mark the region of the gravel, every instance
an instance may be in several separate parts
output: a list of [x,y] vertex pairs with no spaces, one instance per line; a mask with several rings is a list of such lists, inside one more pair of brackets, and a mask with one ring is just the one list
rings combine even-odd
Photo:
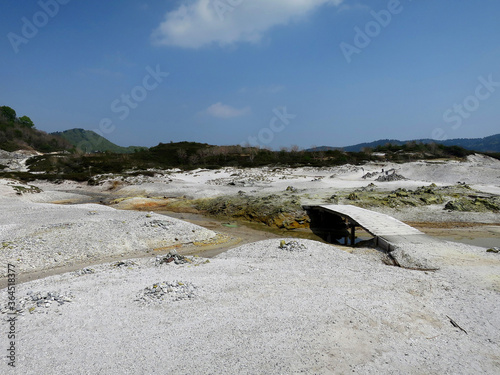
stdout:
[[302,251],[306,250],[306,246],[304,244],[300,243],[297,241],[292,241],[286,242],[285,240],[281,240],[279,248],[288,251]]
[[[33,313],[47,313],[55,311],[60,314],[58,307],[66,303],[71,302],[73,297],[71,294],[58,292],[54,291],[50,292],[35,292],[29,291],[26,296],[19,301],[16,307],[17,312],[22,315],[26,312]],[[9,313],[12,311],[7,304],[0,311],[3,315]]]
[[159,303],[167,301],[172,302],[195,298],[196,292],[195,294],[196,287],[192,283],[177,281],[165,281],[163,282],[156,283],[140,292],[137,298],[137,301],[147,303]]
[[[482,260],[477,264],[448,265],[444,259],[438,272],[412,271],[390,266],[344,252],[333,246],[308,240],[293,240],[284,238],[262,241],[235,248],[199,266],[187,264],[155,266],[155,259],[134,259],[134,267],[116,267],[113,263],[93,267],[94,273],[67,273],[19,285],[17,291],[20,301],[31,295],[43,295],[48,290],[59,290],[59,295],[71,296],[71,301],[57,306],[58,312],[40,308],[45,314],[26,314],[18,316],[18,360],[16,370],[7,373],[32,374],[48,373],[65,374],[308,374],[376,373],[393,374],[497,374],[499,370],[500,317],[498,313],[498,296],[500,285],[495,288],[489,277],[497,273],[500,262],[497,255],[466,246],[452,249],[454,258],[467,256]],[[300,251],[288,251],[280,247],[282,241],[299,244]],[[467,334],[451,323],[450,319],[465,330]],[[486,268],[478,272],[479,263]]]
[[[150,251],[159,248],[205,241],[216,237],[216,232],[176,219],[153,213],[122,211],[100,205],[91,204],[73,205],[61,205],[33,203],[14,198],[0,198],[0,210],[3,214],[0,218],[0,263],[4,264],[15,261],[18,266],[18,272],[30,272],[43,270],[85,262],[94,262],[114,256]],[[4,277],[7,271],[4,267],[1,272]]]
[[[15,264],[18,270],[26,272],[87,260],[88,264],[76,271],[18,284],[15,293],[17,305],[16,369],[7,368],[5,355],[0,365],[4,374],[344,374],[500,374],[500,315],[498,311],[500,256],[486,249],[443,241],[439,246],[421,246],[417,253],[437,266],[437,271],[418,271],[383,265],[373,249],[349,254],[334,246],[312,241],[285,238],[262,241],[232,249],[210,260],[179,256],[175,252],[159,257],[129,259],[88,267],[97,259],[140,251],[212,239],[216,233],[184,222],[151,213],[119,211],[99,205],[63,206],[29,202],[57,198],[59,193],[48,192],[18,197],[9,184],[1,182],[0,190],[0,262]],[[215,196],[238,191],[253,194],[284,191],[291,184],[299,190],[307,189],[311,202],[342,188],[357,188],[367,185],[362,175],[393,169],[411,180],[382,183],[387,189],[419,187],[425,181],[447,184],[462,181],[481,184],[484,190],[497,191],[500,173],[500,162],[474,155],[465,163],[451,162],[445,163],[369,164],[362,167],[345,165],[337,168],[267,169],[172,172],[167,185],[163,177],[151,178],[147,184],[123,187],[122,194],[189,195],[193,197]],[[386,212],[400,219],[444,221],[498,222],[499,214],[449,213],[439,206]],[[228,181],[252,181],[257,187],[227,186]],[[7,290],[2,288],[0,309],[5,309]],[[7,326],[7,314],[0,314],[4,332]],[[85,187],[62,183],[59,188],[81,188]],[[8,343],[5,335],[0,348],[6,352]],[[45,191],[53,185],[36,184]],[[317,179],[312,190],[311,178]]]
[[408,180],[405,177],[394,172],[391,174],[385,174],[378,177],[375,181],[380,182],[384,182],[397,181]]

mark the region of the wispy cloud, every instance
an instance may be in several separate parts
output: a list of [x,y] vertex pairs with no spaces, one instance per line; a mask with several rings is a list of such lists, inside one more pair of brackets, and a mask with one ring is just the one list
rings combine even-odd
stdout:
[[254,43],[260,41],[264,33],[273,27],[279,25],[285,25],[293,21],[306,17],[321,6],[326,5],[340,5],[344,0],[245,0],[234,6],[224,19],[221,19],[220,14],[215,8],[216,0],[181,0],[180,6],[174,10],[167,13],[165,19],[153,33],[152,38],[153,43],[160,45],[175,46],[187,48],[197,48],[215,43],[223,46],[240,42],[247,42]]
[[227,119],[229,118],[240,117],[248,114],[252,111],[249,106],[239,109],[219,102],[214,104],[207,108],[206,113],[214,117]]

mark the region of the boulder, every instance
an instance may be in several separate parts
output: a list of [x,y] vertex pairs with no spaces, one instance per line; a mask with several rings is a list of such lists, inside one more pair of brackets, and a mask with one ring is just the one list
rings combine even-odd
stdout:
[[414,244],[403,244],[395,247],[390,253],[390,255],[396,264],[398,266],[409,269],[418,270],[426,270],[430,271],[440,269],[434,264],[426,257],[427,253],[428,245]]

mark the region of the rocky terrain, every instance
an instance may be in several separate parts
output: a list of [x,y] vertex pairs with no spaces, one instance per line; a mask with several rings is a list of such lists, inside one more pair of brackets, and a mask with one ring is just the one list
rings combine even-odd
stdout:
[[288,239],[253,243],[231,250],[207,262],[189,263],[157,262],[155,258],[144,258],[120,265],[111,263],[19,285],[16,292],[23,310],[18,319],[20,351],[16,370],[10,373],[28,374],[51,373],[96,373],[117,374],[164,373],[191,374],[195,373],[242,374],[268,373],[365,374],[463,374],[470,373],[497,374],[500,368],[499,346],[500,324],[498,306],[500,257],[479,248],[451,245],[437,272],[421,272],[386,266],[372,258],[349,254],[330,245],[300,239],[295,246]]
[[[402,164],[386,163],[369,163],[362,166],[347,165],[328,168],[267,168],[245,169],[227,168],[219,170],[197,170],[186,172],[178,170],[150,171],[154,176],[129,176],[100,175],[94,177],[95,185],[72,183],[50,184],[38,183],[34,185],[46,190],[77,194],[60,200],[67,203],[81,201],[88,192],[98,195],[103,202],[115,208],[126,209],[201,213],[227,219],[231,218],[249,220],[284,229],[307,228],[309,223],[307,213],[300,208],[305,205],[340,203],[375,209],[392,215],[401,220],[419,222],[453,222],[498,223],[500,185],[500,161],[481,155],[468,156],[466,161],[451,160],[423,161]],[[42,194],[32,199],[43,200],[46,195]]]
[[30,157],[41,154],[35,151],[18,150],[20,151],[11,152],[5,151],[0,149],[0,170],[9,171],[17,171],[24,172],[28,170],[28,167],[26,166],[26,162]]
[[[498,209],[500,190],[500,161],[474,154],[464,161],[450,160],[396,164],[382,162],[329,168],[277,168],[149,171],[148,175],[93,175],[93,184],[65,181],[60,182],[0,180],[0,263],[14,264],[17,270],[16,307],[18,312],[17,367],[7,373],[31,374],[48,373],[141,373],[295,374],[302,373],[333,374],[353,373],[422,374],[498,373],[500,369],[500,321],[497,313],[500,288],[500,215]],[[434,234],[458,232],[475,237],[488,237],[492,246],[480,247],[442,240],[418,248],[419,256],[437,265],[434,271],[417,271],[386,265],[384,252],[367,245],[350,248],[290,237],[309,230],[310,218],[302,206],[328,203],[353,204],[386,213]],[[281,231],[282,235],[263,241],[244,243],[208,260],[203,254],[208,247],[222,247],[233,240],[231,236],[209,229],[172,217],[203,214],[207,219],[199,223],[227,223],[227,231],[246,222]],[[8,316],[7,289],[3,289],[1,309],[5,325]],[[6,267],[2,268],[2,287],[7,285]],[[21,157],[14,168],[25,165]]]

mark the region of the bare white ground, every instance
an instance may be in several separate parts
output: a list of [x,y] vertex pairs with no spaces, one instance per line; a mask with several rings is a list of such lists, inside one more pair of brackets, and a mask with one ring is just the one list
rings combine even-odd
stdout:
[[[67,266],[85,261],[94,262],[107,257],[130,254],[175,245],[207,240],[215,236],[215,232],[180,220],[157,214],[144,212],[122,211],[100,205],[91,204],[73,205],[58,205],[27,202],[16,198],[0,198],[0,264],[15,262],[18,272],[38,271],[61,266]],[[0,275],[5,276],[7,270],[4,266]]]
[[[289,374],[373,374],[377,373],[392,374],[497,374],[500,370],[499,346],[500,338],[499,291],[486,276],[499,265],[497,254],[483,254],[483,250],[464,246],[455,251],[489,261],[481,272],[475,270],[477,278],[467,275],[473,267],[465,265],[448,266],[443,262],[441,270],[433,273],[406,270],[387,266],[343,252],[332,246],[299,239],[299,245],[282,249],[279,240],[267,240],[233,249],[206,263],[176,265],[172,263],[155,266],[154,259],[142,259],[121,267],[106,265],[96,267],[93,273],[70,273],[19,285],[17,293],[20,298],[28,294],[52,292],[57,295],[71,295],[71,301],[54,308],[37,307],[38,312],[25,313],[18,319],[18,368],[5,373],[32,374]],[[137,298],[161,283],[165,288],[165,297],[154,303],[145,303]],[[168,287],[176,287],[180,281],[192,295],[185,298],[170,298]],[[464,329],[467,333],[452,325],[450,319]]]

